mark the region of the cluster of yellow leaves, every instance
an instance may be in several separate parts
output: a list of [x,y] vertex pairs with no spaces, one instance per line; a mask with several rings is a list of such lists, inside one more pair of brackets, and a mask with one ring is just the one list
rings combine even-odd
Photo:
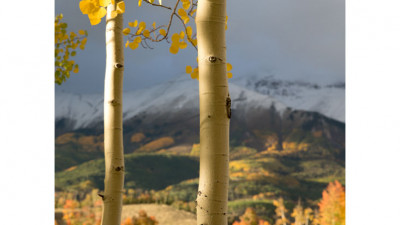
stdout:
[[[88,15],[91,25],[96,25],[100,23],[102,18],[107,14],[106,7],[110,4],[116,5],[115,4],[115,0],[81,0],[79,4],[80,9],[82,13]],[[111,17],[114,18],[119,14],[121,14],[125,12],[125,5],[124,1],[119,1],[116,6],[116,10],[112,11],[111,13]]]
[[184,41],[185,35],[186,34],[182,31],[181,30],[180,34],[176,33],[173,34],[171,38],[171,45],[169,51],[173,54],[177,54],[179,51],[179,49],[183,49],[187,47],[187,43]]
[[246,209],[243,215],[238,218],[240,218],[240,222],[236,221],[231,225],[270,225],[270,223],[261,219],[257,216],[256,211],[252,208],[246,208]]
[[278,225],[287,224],[289,221],[286,216],[285,213],[287,213],[287,210],[284,204],[283,198],[281,196],[278,200],[274,200],[273,203],[273,204],[276,208],[275,212],[278,217],[275,224]]
[[70,77],[70,72],[79,73],[79,67],[74,60],[70,60],[70,57],[76,56],[76,50],[78,46],[82,50],[84,49],[87,42],[87,32],[83,30],[79,30],[77,35],[74,31],[67,34],[67,30],[68,24],[61,22],[64,15],[60,14],[55,17],[55,83],[62,84],[66,79]]
[[294,223],[291,223],[291,225],[303,225],[308,224],[310,223],[308,222],[313,220],[313,216],[312,214],[313,210],[310,208],[303,209],[303,205],[302,207],[300,200],[293,210],[291,217],[294,218]]
[[[156,26],[156,22],[152,22],[152,28],[148,29],[146,29],[146,24],[143,20],[139,23],[136,19],[134,22],[130,22],[128,23],[129,27],[124,28],[123,31],[122,31],[124,35],[128,35],[130,36],[125,45],[125,47],[129,47],[133,50],[135,50],[139,45],[142,41],[148,39],[152,41],[157,41],[157,36],[155,32],[159,28],[159,32],[162,36],[166,36],[166,32],[164,29],[160,29],[163,26],[157,27]],[[131,28],[135,28],[136,26],[136,31],[131,31]],[[153,37],[151,37],[151,34],[153,34]]]

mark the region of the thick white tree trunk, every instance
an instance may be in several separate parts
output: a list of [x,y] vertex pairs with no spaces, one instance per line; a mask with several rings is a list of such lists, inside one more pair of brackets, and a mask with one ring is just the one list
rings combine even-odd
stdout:
[[[124,167],[123,140],[122,131],[123,133],[122,116],[122,93],[124,61],[123,52],[123,38],[122,34],[123,22],[123,17],[120,13],[116,18],[111,18],[111,13],[114,9],[114,5],[110,4],[107,8],[106,31],[106,69],[105,80],[104,103],[104,140],[105,162],[105,186],[103,200],[103,204],[102,225],[121,225],[122,198],[124,179]],[[116,3],[120,2],[117,0]]]
[[200,174],[197,201],[197,225],[227,225],[227,213],[229,170],[229,132],[230,102],[227,79],[226,68],[225,22],[226,14],[226,0],[199,0],[198,5],[196,19],[198,46],[199,78],[200,120]]

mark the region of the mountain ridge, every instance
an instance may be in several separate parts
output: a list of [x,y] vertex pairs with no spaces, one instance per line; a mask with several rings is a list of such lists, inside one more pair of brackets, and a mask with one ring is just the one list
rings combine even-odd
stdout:
[[[316,84],[304,82],[297,82],[278,80],[270,76],[250,76],[230,81],[229,87],[232,103],[232,109],[245,108],[269,108],[273,104],[277,111],[282,112],[287,108],[298,110],[314,111],[344,123],[344,86],[334,84],[321,87]],[[176,77],[168,81],[149,88],[134,91],[124,92],[123,97],[123,116],[125,121],[144,112],[175,112],[183,109],[188,110],[199,109],[198,96],[198,84],[197,80],[192,80],[185,74]],[[55,118],[57,122],[63,119],[70,120],[71,129],[85,128],[91,126],[95,123],[103,120],[103,94],[79,94],[57,91],[55,94]]]

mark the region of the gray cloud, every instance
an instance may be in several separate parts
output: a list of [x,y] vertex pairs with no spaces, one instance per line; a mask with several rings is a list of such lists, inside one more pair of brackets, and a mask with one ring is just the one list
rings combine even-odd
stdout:
[[[247,1],[227,0],[228,7],[227,12],[229,17],[227,35],[227,52],[228,60],[233,66],[233,73],[235,77],[256,73],[273,73],[277,77],[288,79],[299,79],[322,83],[344,81],[345,55],[345,4],[344,0],[281,0]],[[56,89],[83,93],[92,92],[101,92],[103,88],[105,61],[104,32],[105,21],[96,26],[90,26],[87,16],[80,13],[78,1],[72,5],[70,1],[62,0],[56,0],[56,13],[63,12],[71,30],[86,29],[89,34],[87,48],[83,51],[78,53],[75,60],[80,64],[80,74],[75,74],[64,84]],[[196,51],[192,48],[183,49],[176,55],[169,54],[167,43],[154,44],[155,50],[139,49],[132,51],[126,48],[125,55],[125,78],[124,91],[145,87],[167,80],[176,75],[184,73],[186,65],[195,65]],[[145,21],[149,24],[155,21],[159,24],[169,16],[163,9],[145,6],[138,9],[136,1],[126,1],[126,12],[124,16],[124,24],[137,19]]]

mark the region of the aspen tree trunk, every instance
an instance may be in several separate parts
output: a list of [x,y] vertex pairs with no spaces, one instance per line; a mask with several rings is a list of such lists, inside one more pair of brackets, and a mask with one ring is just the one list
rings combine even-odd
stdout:
[[226,68],[225,22],[226,14],[226,0],[199,0],[198,5],[196,19],[198,46],[199,78],[200,120],[200,174],[197,201],[197,225],[227,225],[227,213],[229,170],[229,132],[230,102],[227,79]]
[[[124,164],[122,126],[122,92],[124,59],[123,54],[123,39],[122,35],[123,19],[122,13],[115,18],[111,18],[111,11],[115,8],[112,3],[107,8],[106,31],[106,69],[105,80],[104,103],[104,140],[105,162],[105,186],[103,199],[103,203],[102,225],[121,225],[122,198],[124,179]],[[116,3],[120,2],[117,0]]]

